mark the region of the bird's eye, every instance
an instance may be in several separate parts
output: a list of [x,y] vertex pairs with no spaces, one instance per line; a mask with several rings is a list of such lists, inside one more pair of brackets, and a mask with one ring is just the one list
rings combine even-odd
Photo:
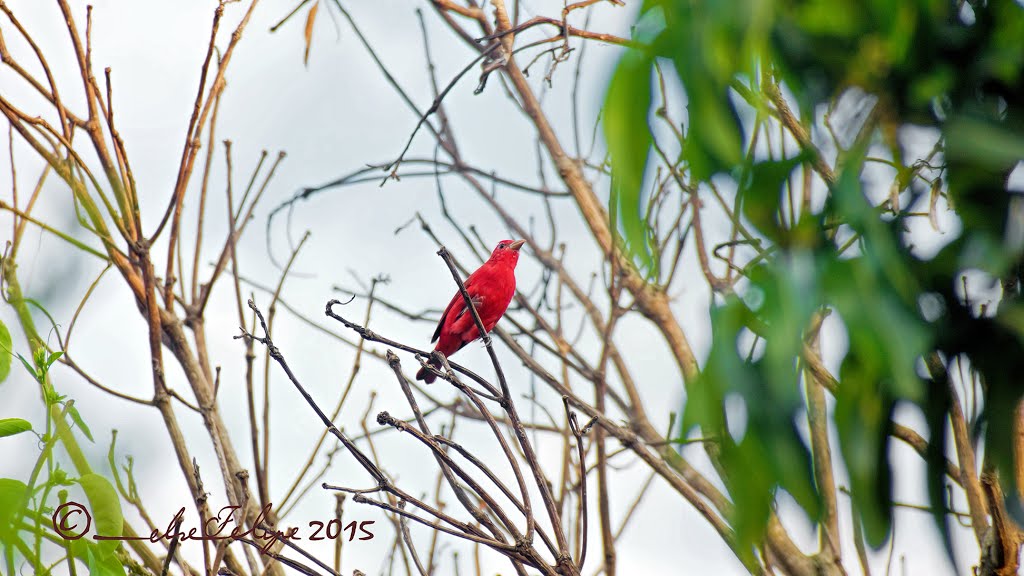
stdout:
[[507,248],[507,244],[503,243],[500,243],[498,247],[502,249]]

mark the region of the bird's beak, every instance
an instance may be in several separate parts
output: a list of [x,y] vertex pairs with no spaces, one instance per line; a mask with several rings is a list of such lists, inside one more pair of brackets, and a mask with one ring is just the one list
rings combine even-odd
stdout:
[[514,242],[509,245],[509,248],[515,251],[519,251],[520,249],[526,242],[525,240],[519,240]]

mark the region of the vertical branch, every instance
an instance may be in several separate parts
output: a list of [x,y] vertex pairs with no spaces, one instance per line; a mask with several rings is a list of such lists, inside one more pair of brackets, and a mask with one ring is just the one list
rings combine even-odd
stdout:
[[232,35],[227,47],[218,63],[218,67],[209,91],[205,90],[209,68],[215,48],[217,33],[225,4],[222,0],[215,11],[211,35],[204,62],[201,71],[199,86],[187,132],[171,202],[160,224],[149,241],[153,242],[159,236],[170,215],[173,214],[167,262],[168,267],[165,279],[165,301],[169,311],[173,305],[170,291],[172,280],[174,253],[176,248],[175,237],[179,234],[180,219],[185,193],[200,145],[199,138],[217,95],[225,85],[223,81],[227,66],[259,0],[253,0]]
[[[84,47],[67,0],[57,0],[63,15],[76,58],[83,85],[85,99],[88,110],[88,119],[84,126],[89,136],[101,165],[114,193],[120,212],[120,218],[114,217],[115,223],[127,240],[133,241],[137,238],[134,223],[133,212],[125,195],[125,188],[120,178],[120,173],[113,161],[107,148],[101,122],[107,115],[91,66],[91,6],[87,8],[87,40]],[[122,219],[127,222],[127,226],[123,228]],[[64,140],[69,143],[68,150],[71,154],[70,141]],[[62,125],[67,119],[62,115]]]
[[217,122],[222,93],[218,92],[215,100],[208,133],[207,152],[201,183],[199,203],[198,207],[193,259],[192,266],[191,291],[191,301],[195,302],[198,297],[198,283],[200,267],[200,257],[203,240],[205,211],[209,177],[211,172],[212,162],[215,149],[215,138]]
[[[595,430],[596,462],[598,493],[598,505],[605,572],[606,576],[616,576],[617,565],[616,561],[615,538],[612,534],[610,511],[608,476],[608,466],[605,439],[606,435],[605,430],[600,426]],[[606,413],[605,399],[607,386],[605,371],[608,346],[614,321],[618,317],[614,310],[609,320],[608,329],[605,336],[606,344],[603,348],[602,359],[597,372],[595,396],[596,396],[596,410],[601,413]]]
[[[335,539],[334,554],[334,562],[333,567],[336,572],[340,572],[341,570],[343,543],[345,539],[340,537]],[[346,494],[342,493],[337,493],[336,495],[335,519],[338,521],[339,525],[342,525],[344,505],[346,498]]]
[[[256,461],[262,463],[262,468],[258,470],[257,477],[260,496],[262,505],[270,502],[267,472],[269,468],[270,418],[270,356],[268,352],[265,356],[264,371],[263,404],[262,420],[263,426],[262,461],[258,457]],[[268,328],[272,330],[276,314],[277,304],[286,279],[300,251],[310,236],[308,230],[293,250],[285,267],[282,272],[269,307],[267,321]],[[250,406],[250,417],[255,418],[255,408]],[[238,280],[237,273],[235,278],[236,290],[238,290]],[[253,402],[252,392],[250,388],[249,402]],[[254,421],[251,429],[258,430]]]
[[856,507],[851,497],[851,515],[853,527],[853,532],[854,542],[862,572],[864,576],[871,576],[870,564],[868,558],[865,543],[865,538],[859,512],[857,511]]
[[107,126],[109,131],[118,167],[120,180],[125,191],[125,200],[128,204],[125,216],[129,222],[128,228],[134,240],[139,236],[141,229],[141,217],[135,181],[134,177],[123,140],[119,133],[115,128],[111,76],[111,70],[108,66],[104,71],[108,106],[106,117]]
[[1007,512],[1004,505],[1006,499],[992,462],[986,461],[980,478],[992,517],[991,533],[987,535],[982,545],[981,558],[978,574],[1000,576],[1018,573],[1020,547],[1024,539],[1024,534]]
[[568,396],[563,396],[562,398],[570,429],[576,442],[580,469],[579,484],[580,516],[582,520],[582,537],[580,547],[580,555],[576,567],[578,571],[582,571],[586,558],[588,529],[587,480],[587,470],[585,453],[583,445],[583,438],[598,418],[593,418],[584,427],[580,428],[576,413],[570,409]]
[[[235,240],[242,235],[253,216],[254,211],[281,162],[286,156],[284,152],[280,152],[268,172],[255,196],[247,208],[240,205],[234,216],[237,228],[234,235],[234,240],[230,239],[223,247],[208,281],[200,286],[198,301],[193,304],[193,309],[189,312],[196,317],[201,317],[209,300],[214,285],[227,264],[230,247],[230,242]],[[244,210],[245,216],[241,215]]]
[[[237,312],[240,326],[245,324],[244,310],[242,306],[242,296],[238,271],[236,221],[234,213],[232,143],[229,139],[224,141],[226,169],[226,212],[228,220],[228,253],[231,261],[235,292]],[[255,357],[252,340],[245,340],[246,382],[246,393],[250,431],[250,441],[253,454],[253,466],[256,474],[259,497],[263,505],[270,500],[265,495],[267,490],[261,481],[265,476],[265,468],[260,458],[259,441],[259,431],[256,419],[254,389],[254,376],[253,365]]]
[[1024,499],[1024,399],[1018,403],[1015,412],[1015,417],[1013,420],[1013,433],[1014,437],[1013,446],[1015,481],[1017,489],[1017,499]]
[[[433,574],[436,563],[435,559],[437,551],[439,532],[435,531],[431,534],[431,540],[427,557],[427,574]],[[434,501],[439,509],[443,509],[442,494],[442,489],[444,485],[444,474],[440,470],[436,477],[434,492]],[[453,410],[447,432],[448,437],[454,437],[454,432],[457,419],[457,415]],[[446,431],[442,425],[441,435],[444,436]]]
[[[412,558],[414,564],[420,576],[428,576],[429,572],[424,567],[414,546],[408,526],[408,520],[403,516],[398,519],[401,537]],[[406,502],[402,501],[398,504],[398,508],[404,508]]]
[[[811,448],[815,481],[822,498],[822,511],[820,539],[819,546],[828,560],[839,566],[841,558],[841,551],[839,540],[838,504],[832,462],[831,445],[829,440],[826,401],[823,387],[810,370],[804,369],[805,386],[808,402],[807,415],[811,438]],[[811,347],[816,353],[820,354],[819,336],[822,323],[827,314],[819,311],[812,320],[812,324],[805,337],[805,344]],[[855,517],[854,522],[859,522]]]
[[[400,554],[405,573],[412,576],[412,572],[409,558],[410,554],[415,555],[415,550],[411,548],[411,544],[407,548],[401,523],[404,517],[406,500],[397,497],[394,493],[386,490],[385,495],[390,506],[398,511],[387,516],[395,531],[395,539],[389,560],[390,568],[393,572],[396,553]],[[367,403],[366,408],[359,421],[369,452],[374,464],[379,467],[380,462],[375,445],[367,424],[376,398],[376,391],[371,391]],[[393,479],[388,476],[389,482]]]
[[985,501],[985,492],[982,485],[983,480],[979,480],[977,462],[972,439],[966,423],[958,392],[949,375],[947,370],[938,354],[933,352],[925,357],[925,364],[937,385],[947,388],[950,394],[950,420],[959,467],[959,481],[964,490],[968,504],[968,509],[971,516],[971,525],[979,545],[983,546],[989,529],[988,515],[989,509]]
[[[569,369],[569,356],[571,348],[569,342],[565,340],[563,327],[564,313],[563,299],[564,289],[564,280],[559,276],[555,291],[555,324],[554,329],[557,336],[556,341],[560,358],[561,378],[564,387],[570,388]],[[560,483],[560,492],[558,500],[560,510],[564,509],[566,490],[571,483],[568,477],[570,470],[571,434],[567,426],[562,435],[562,479]],[[565,251],[563,244],[559,257],[559,262],[564,263]],[[531,379],[531,393],[536,397],[536,390],[534,379]]]
[[162,354],[162,340],[163,324],[159,309],[156,280],[152,263],[148,260],[148,254],[143,251],[142,259],[143,280],[146,292],[145,314],[148,325],[148,341],[150,349],[154,387],[153,403],[161,413],[179,464],[181,471],[185,478],[200,518],[207,518],[211,517],[206,501],[206,495],[202,489],[196,472],[194,459],[190,457],[185,441],[172,406],[166,385]]

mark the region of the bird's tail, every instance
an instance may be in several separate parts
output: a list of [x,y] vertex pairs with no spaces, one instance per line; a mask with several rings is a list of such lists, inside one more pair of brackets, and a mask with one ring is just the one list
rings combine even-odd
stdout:
[[[432,384],[436,379],[436,375],[428,370],[426,367],[421,367],[416,374],[416,379],[423,381],[427,384]],[[435,368],[440,369],[441,367],[439,363],[432,360],[428,363]]]

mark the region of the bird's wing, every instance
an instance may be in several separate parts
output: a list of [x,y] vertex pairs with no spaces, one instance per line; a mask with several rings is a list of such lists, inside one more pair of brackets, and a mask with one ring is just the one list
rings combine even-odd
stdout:
[[[431,344],[435,342],[439,339],[442,328],[446,323],[446,319],[450,313],[454,313],[455,317],[451,320],[453,322],[462,316],[466,310],[465,303],[460,291],[456,292],[444,311],[438,323],[431,340]],[[464,284],[475,306],[479,307],[482,302],[479,295],[475,293],[475,273],[468,278]]]
[[[478,294],[478,295],[471,295],[471,301],[476,308],[479,314],[479,310],[482,305],[484,300],[483,296]],[[453,323],[462,317],[468,311],[468,307],[463,305],[458,313],[453,320]],[[464,300],[460,294],[457,295],[464,304]]]

